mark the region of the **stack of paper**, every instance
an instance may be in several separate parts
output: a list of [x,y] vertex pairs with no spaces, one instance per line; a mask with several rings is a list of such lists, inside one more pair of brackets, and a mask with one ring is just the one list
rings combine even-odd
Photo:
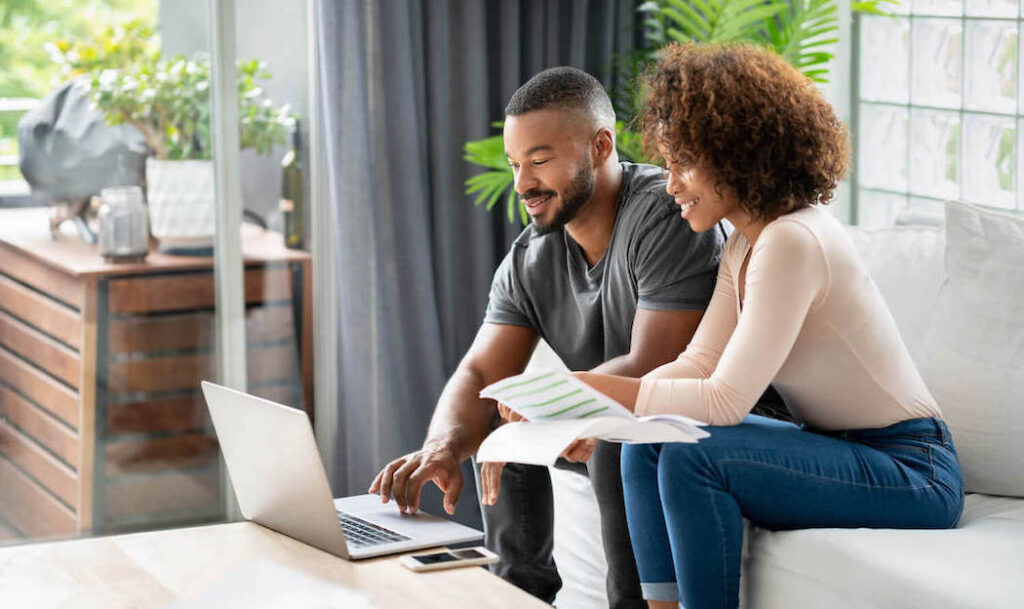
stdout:
[[594,437],[609,441],[627,443],[694,442],[709,435],[698,421],[679,415],[658,415],[638,418],[620,404],[579,380],[570,373],[543,370],[507,378],[481,390],[481,397],[494,399],[526,418],[528,422],[506,424],[491,433],[478,450],[477,461],[514,462],[544,465],[552,465],[574,439]]

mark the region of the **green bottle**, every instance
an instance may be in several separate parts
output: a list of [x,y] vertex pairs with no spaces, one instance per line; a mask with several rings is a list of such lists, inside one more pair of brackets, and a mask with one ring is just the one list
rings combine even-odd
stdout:
[[301,142],[299,122],[296,118],[292,134],[292,147],[282,160],[282,192],[280,202],[284,223],[284,242],[286,247],[293,249],[302,249],[304,245],[303,219],[305,203],[303,188],[303,175],[302,164],[300,160]]

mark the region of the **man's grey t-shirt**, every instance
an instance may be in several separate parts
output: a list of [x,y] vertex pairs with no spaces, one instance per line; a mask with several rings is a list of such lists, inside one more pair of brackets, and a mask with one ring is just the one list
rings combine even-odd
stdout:
[[602,259],[590,269],[582,249],[563,228],[541,236],[531,225],[519,235],[494,275],[484,322],[533,327],[571,370],[586,370],[629,352],[632,326],[637,308],[660,310],[705,310],[713,292],[721,252],[727,235],[721,225],[703,233],[694,233],[665,189],[663,170],[654,166],[622,163],[623,175],[614,230]]

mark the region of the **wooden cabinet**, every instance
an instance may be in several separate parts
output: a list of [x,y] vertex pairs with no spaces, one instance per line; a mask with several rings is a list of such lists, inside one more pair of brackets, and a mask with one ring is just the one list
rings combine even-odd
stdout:
[[[223,520],[223,475],[215,436],[197,383],[202,379],[216,379],[213,269],[210,257],[171,257],[153,251],[143,264],[107,265],[93,247],[74,238],[50,239],[44,210],[0,210],[0,535],[37,538],[77,536]],[[280,235],[255,229],[243,235],[247,346],[250,392],[312,412],[310,261],[308,254],[284,249]]]

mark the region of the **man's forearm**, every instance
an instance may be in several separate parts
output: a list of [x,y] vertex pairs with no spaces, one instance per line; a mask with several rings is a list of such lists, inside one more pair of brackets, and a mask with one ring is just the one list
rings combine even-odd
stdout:
[[493,401],[480,399],[479,392],[484,386],[482,379],[471,371],[460,367],[448,381],[439,399],[424,442],[424,447],[433,444],[452,450],[459,462],[475,453],[479,446],[489,433],[496,413],[496,408]]

